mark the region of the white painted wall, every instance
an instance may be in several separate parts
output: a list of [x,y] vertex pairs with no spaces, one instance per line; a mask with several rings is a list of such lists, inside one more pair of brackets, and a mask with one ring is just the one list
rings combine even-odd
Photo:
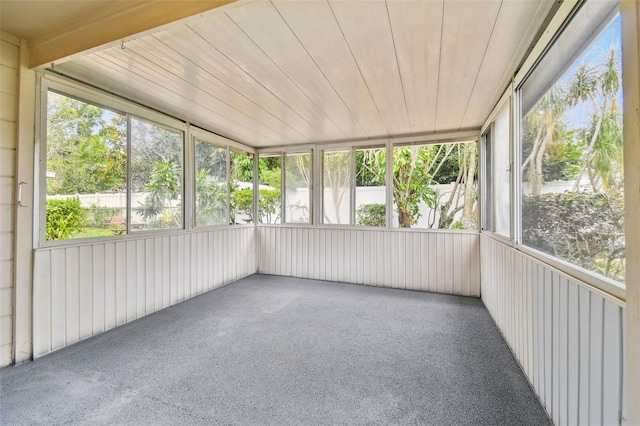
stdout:
[[356,229],[261,225],[256,227],[258,258],[258,272],[262,273],[415,290],[471,296],[480,296],[479,267],[479,234],[460,231],[427,231]]
[[626,311],[622,303],[486,235],[482,235],[480,246],[482,279],[482,299],[555,424],[560,425],[573,424],[620,425],[619,415],[624,412],[624,367]]
[[34,264],[34,305],[33,354],[38,357],[83,339],[144,316],[225,284],[256,272],[254,226],[221,228],[212,230],[124,240],[112,242],[100,242],[62,247],[36,249]]
[[13,363],[13,309],[14,275],[13,265],[14,259],[14,225],[16,174],[16,158],[18,103],[17,98],[19,87],[18,71],[19,65],[19,50],[20,42],[17,38],[5,33],[1,33],[0,40],[0,176],[0,367]]

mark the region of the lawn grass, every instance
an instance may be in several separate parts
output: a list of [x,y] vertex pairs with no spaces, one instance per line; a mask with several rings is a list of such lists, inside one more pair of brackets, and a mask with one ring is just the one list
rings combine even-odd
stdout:
[[113,229],[99,228],[89,228],[87,227],[78,232],[74,233],[70,238],[90,238],[95,237],[112,236],[117,234]]

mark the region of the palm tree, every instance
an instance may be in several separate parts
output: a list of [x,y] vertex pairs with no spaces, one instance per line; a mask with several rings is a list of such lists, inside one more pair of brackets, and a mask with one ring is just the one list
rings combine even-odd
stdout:
[[524,117],[524,125],[535,134],[532,144],[531,152],[522,165],[522,171],[527,170],[527,177],[529,193],[533,195],[539,194],[542,188],[543,180],[543,160],[546,147],[559,137],[559,119],[567,107],[566,96],[562,87],[558,85],[554,85],[534,106],[530,112]]
[[621,165],[622,145],[621,130],[617,97],[621,87],[620,64],[617,48],[613,47],[601,57],[603,62],[591,65],[583,64],[578,68],[571,81],[567,99],[572,107],[585,103],[589,103],[592,110],[591,124],[585,133],[585,137],[589,142],[583,156],[583,161],[573,189],[579,190],[582,177],[587,173],[593,190],[597,191],[608,188],[613,183]]

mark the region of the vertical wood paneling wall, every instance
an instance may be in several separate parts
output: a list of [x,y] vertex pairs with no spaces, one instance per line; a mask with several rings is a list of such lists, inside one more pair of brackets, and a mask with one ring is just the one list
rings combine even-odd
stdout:
[[481,265],[482,299],[556,425],[618,425],[623,412],[624,390],[624,367],[625,309],[618,303],[544,264],[488,236],[481,235]]
[[479,267],[479,234],[459,232],[438,232],[359,229],[337,229],[285,226],[257,226],[258,272],[262,273],[334,281],[470,296],[480,296]]
[[15,198],[16,190],[16,154],[18,105],[17,96],[19,89],[18,69],[19,65],[19,48],[20,42],[17,38],[5,33],[0,33],[0,182],[0,367],[10,365],[13,361],[13,317],[14,273],[13,265],[14,259],[14,215],[16,202]]
[[35,250],[34,269],[34,358],[159,310],[227,283],[252,274],[256,271],[254,226],[246,226],[170,235]]

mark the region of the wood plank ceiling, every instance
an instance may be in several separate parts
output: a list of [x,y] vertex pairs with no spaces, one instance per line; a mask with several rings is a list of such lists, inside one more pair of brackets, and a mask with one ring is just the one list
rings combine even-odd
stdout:
[[166,29],[55,65],[57,71],[184,119],[229,138],[254,147],[260,147],[426,134],[479,128],[507,86],[553,3],[549,0],[459,1],[443,0],[373,1],[260,1],[237,4],[187,19]]

